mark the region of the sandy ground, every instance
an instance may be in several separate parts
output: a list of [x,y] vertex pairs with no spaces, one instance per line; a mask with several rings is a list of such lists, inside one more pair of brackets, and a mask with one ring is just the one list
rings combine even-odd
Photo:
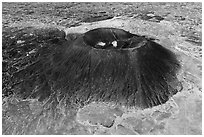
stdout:
[[42,107],[42,103],[35,100],[22,100],[16,97],[7,97],[3,99],[3,126],[2,128],[3,134],[166,134],[170,135],[175,134],[202,134],[202,62],[202,41],[201,37],[202,33],[201,29],[202,25],[201,12],[202,8],[201,3],[3,3],[3,16],[2,20],[3,28],[3,32],[12,27],[22,28],[28,26],[32,26],[37,28],[50,27],[56,27],[63,30],[68,34],[72,32],[82,33],[94,28],[101,27],[114,27],[123,29],[139,35],[146,35],[158,39],[157,42],[175,52],[182,64],[182,68],[178,76],[183,85],[183,90],[171,98],[167,103],[150,109],[140,110],[132,108],[127,108],[109,103],[92,103],[82,108],[74,109],[64,108],[60,107],[54,112],[48,109],[47,110]]

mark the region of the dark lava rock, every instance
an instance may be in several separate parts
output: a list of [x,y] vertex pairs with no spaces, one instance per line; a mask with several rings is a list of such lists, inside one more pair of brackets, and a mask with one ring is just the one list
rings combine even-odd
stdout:
[[115,16],[113,15],[95,15],[93,16],[92,14],[92,16],[84,18],[82,21],[85,22],[93,22],[100,21],[104,20],[111,19]]
[[153,16],[143,15],[139,17],[143,20],[146,20],[154,22],[161,22],[159,21],[164,20],[164,18],[160,16],[155,15]]
[[[59,30],[55,28],[42,28],[28,27],[24,28],[12,27],[13,28],[9,28],[3,29],[2,36],[2,43],[3,68],[4,72],[3,73],[3,95],[7,96],[8,93],[10,93],[14,86],[19,83],[19,81],[15,81],[17,74],[21,75],[25,81],[26,74],[27,76],[28,74],[30,79],[31,79],[36,76],[37,70],[36,72],[37,67],[41,67],[35,64],[41,59],[43,54],[49,54],[49,53],[54,51],[57,45],[56,44],[59,46],[62,41],[65,41],[65,32]],[[30,85],[35,85],[35,81],[31,81]],[[29,66],[34,66],[32,65],[36,65],[35,67],[29,68]],[[19,74],[22,70],[24,74]],[[28,95],[29,97],[29,92]]]

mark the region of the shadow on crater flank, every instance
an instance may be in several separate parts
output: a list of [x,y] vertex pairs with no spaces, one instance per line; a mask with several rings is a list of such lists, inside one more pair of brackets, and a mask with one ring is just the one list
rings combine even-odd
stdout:
[[[93,101],[113,102],[128,106],[134,106],[142,108],[152,107],[166,102],[170,97],[178,92],[180,85],[176,75],[180,67],[180,65],[174,53],[155,42],[145,37],[130,33],[121,29],[111,28],[97,28],[89,31],[83,34],[68,34],[66,40],[64,35],[59,36],[59,30],[55,29],[53,30],[45,29],[46,35],[51,34],[51,36],[40,36],[41,31],[33,31],[35,39],[31,37],[24,39],[25,43],[20,47],[27,46],[31,43],[35,45],[35,49],[37,49],[34,53],[29,55],[27,62],[33,62],[26,65],[19,65],[19,70],[15,71],[12,75],[15,84],[18,89],[18,93],[24,98],[37,98],[41,101],[49,97],[53,98],[57,98],[58,101],[65,99],[68,104],[79,103],[84,105]],[[16,33],[21,33],[21,31],[17,31]],[[54,36],[55,40],[51,40]],[[39,37],[42,41],[38,41]],[[14,35],[13,32],[10,36]],[[18,58],[20,63],[20,58]]]

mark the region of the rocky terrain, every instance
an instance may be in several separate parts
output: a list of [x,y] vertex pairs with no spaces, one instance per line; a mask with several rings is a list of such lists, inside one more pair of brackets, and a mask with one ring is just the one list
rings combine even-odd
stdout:
[[[202,42],[202,7],[201,3],[2,3],[2,35],[3,75],[2,130],[2,134],[6,135],[17,134],[49,134],[53,135],[66,134],[93,134],[124,135],[147,134],[156,135],[160,134],[165,135],[198,135],[202,134]],[[31,45],[26,49],[17,48],[17,50],[9,45],[20,45],[24,42],[20,40],[25,36],[15,36],[15,31],[21,31],[25,34],[37,34],[42,37],[36,38],[32,40],[43,44],[45,38],[53,39],[53,37],[58,40],[62,37],[63,33],[59,32],[56,34],[45,34],[42,30],[46,28],[56,28],[67,33],[83,33],[97,27],[113,27],[123,29],[135,34],[144,35],[156,39],[157,42],[176,53],[181,63],[182,67],[177,78],[182,82],[183,88],[180,92],[175,95],[165,104],[148,109],[142,110],[134,108],[129,108],[112,103],[100,103],[94,102],[84,106],[66,106],[66,102],[61,101],[56,107],[53,102],[41,102],[34,99],[24,100],[14,94],[15,90],[12,86],[10,74],[18,68],[13,67],[17,58],[21,57],[25,59],[27,54],[31,54],[38,49],[38,44]],[[33,39],[32,35],[28,37]],[[55,41],[50,42],[55,44]]]

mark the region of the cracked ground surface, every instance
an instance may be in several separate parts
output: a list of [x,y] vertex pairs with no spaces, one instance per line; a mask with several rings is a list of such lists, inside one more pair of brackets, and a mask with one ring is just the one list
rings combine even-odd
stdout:
[[[3,98],[2,111],[2,133],[7,134],[98,134],[157,134],[183,134],[202,134],[202,40],[202,11],[202,7],[201,3],[2,3],[2,24],[3,38],[9,36],[8,30],[14,29],[21,29],[30,26],[35,29],[50,27],[55,27],[65,31],[68,34],[74,32],[82,33],[94,28],[101,27],[114,27],[126,30],[136,34],[149,36],[157,39],[157,42],[175,52],[183,65],[178,77],[183,85],[183,90],[175,95],[165,104],[148,109],[140,110],[133,108],[128,108],[110,103],[98,103],[94,102],[83,107],[78,106],[71,108],[66,106],[66,102],[60,102],[59,106],[54,106],[52,103],[46,104],[33,99],[27,100],[23,100],[14,95]],[[23,42],[17,37],[12,42],[20,44]],[[4,42],[3,44],[3,58],[6,53],[7,48],[4,49]],[[7,77],[6,71],[3,70],[3,78]],[[59,37],[64,34],[58,33]],[[5,41],[6,44],[12,41]],[[29,29],[24,33],[29,33]],[[48,109],[52,107],[56,109]]]

